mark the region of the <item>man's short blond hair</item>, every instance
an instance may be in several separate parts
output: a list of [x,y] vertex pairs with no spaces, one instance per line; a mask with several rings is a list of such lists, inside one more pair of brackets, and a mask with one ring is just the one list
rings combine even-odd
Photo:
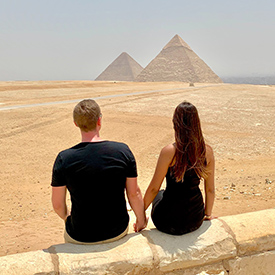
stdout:
[[94,100],[90,99],[85,99],[78,103],[75,107],[73,113],[73,117],[74,121],[76,124],[82,131],[87,132],[92,131],[96,129],[97,122],[99,118],[101,115],[101,111],[99,106]]

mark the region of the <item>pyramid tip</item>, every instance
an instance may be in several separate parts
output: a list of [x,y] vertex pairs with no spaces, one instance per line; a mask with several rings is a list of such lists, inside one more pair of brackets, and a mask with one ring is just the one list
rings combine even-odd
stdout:
[[182,46],[191,50],[190,46],[177,34],[168,42],[168,43],[164,48],[164,49],[174,46]]

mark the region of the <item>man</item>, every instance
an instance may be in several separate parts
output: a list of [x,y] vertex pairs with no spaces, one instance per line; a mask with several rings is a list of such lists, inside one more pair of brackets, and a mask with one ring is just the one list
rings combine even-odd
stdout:
[[[73,114],[74,122],[81,132],[82,142],[69,149],[63,151],[59,153],[54,163],[52,179],[52,202],[54,210],[65,222],[65,232],[64,236],[66,242],[82,244],[102,243],[114,241],[122,237],[127,234],[129,221],[124,192],[125,189],[130,204],[136,216],[136,222],[134,226],[136,233],[146,227],[147,221],[145,214],[141,192],[137,183],[137,172],[135,158],[127,145],[123,143],[114,142],[101,139],[99,134],[101,127],[102,117],[100,108],[94,100],[88,99],[82,101],[75,106]],[[66,201],[66,190],[69,190],[72,204],[71,213],[68,212]]]

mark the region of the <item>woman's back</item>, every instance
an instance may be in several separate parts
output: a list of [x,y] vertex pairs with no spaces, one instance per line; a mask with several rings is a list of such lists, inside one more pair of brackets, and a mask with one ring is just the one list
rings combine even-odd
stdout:
[[181,235],[192,231],[198,228],[202,223],[204,216],[204,207],[203,198],[199,186],[200,180],[194,169],[186,170],[183,181],[177,182],[172,172],[172,168],[169,168],[166,177],[166,190],[160,193],[156,198],[157,202],[153,203],[154,206],[152,210],[152,219],[157,229],[166,233],[176,235]]

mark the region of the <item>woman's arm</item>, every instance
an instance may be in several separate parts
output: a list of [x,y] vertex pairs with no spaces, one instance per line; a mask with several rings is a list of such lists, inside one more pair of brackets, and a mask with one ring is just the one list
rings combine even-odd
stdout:
[[145,211],[154,199],[158,192],[160,188],[169,166],[170,165],[172,160],[175,153],[175,147],[171,144],[165,147],[161,150],[155,170],[153,177],[146,191],[144,198],[144,205]]
[[66,193],[67,189],[66,186],[62,186],[58,187],[52,187],[52,203],[54,210],[59,216],[61,218],[64,220],[66,220],[67,216],[69,215],[66,203]]
[[212,211],[214,203],[215,195],[215,160],[213,150],[210,145],[206,145],[206,151],[207,167],[207,171],[208,177],[204,180],[205,198],[205,219],[210,219],[214,218],[212,215]]

